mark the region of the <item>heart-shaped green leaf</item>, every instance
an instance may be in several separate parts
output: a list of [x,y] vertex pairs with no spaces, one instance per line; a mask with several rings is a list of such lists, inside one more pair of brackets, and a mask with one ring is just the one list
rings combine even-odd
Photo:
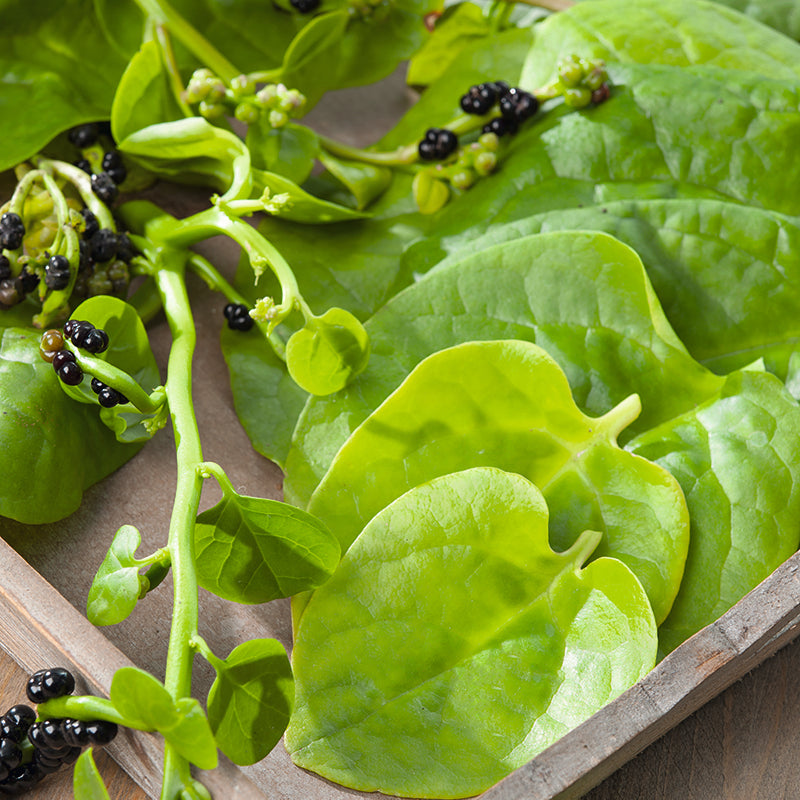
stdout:
[[541,488],[550,508],[551,541],[559,550],[567,550],[587,527],[604,533],[597,555],[613,555],[626,563],[643,583],[659,623],[666,617],[679,586],[688,547],[689,520],[682,491],[667,471],[616,446],[616,438],[640,412],[639,397],[632,396],[598,419],[584,415],[574,403],[566,377],[553,359],[530,342],[506,341],[468,343],[444,350],[423,360],[393,394],[359,426],[341,448],[310,501],[308,510],[327,522],[345,552],[368,521],[403,492],[437,476],[477,466],[493,466],[525,476]]
[[294,684],[291,666],[285,648],[275,639],[256,639],[239,644],[224,661],[214,663],[217,676],[209,692],[207,705],[209,720],[219,748],[236,764],[247,765],[260,761],[276,746],[288,724],[294,697]]
[[339,308],[330,308],[323,315],[306,319],[305,326],[290,337],[286,347],[286,363],[290,375],[301,388],[313,395],[327,395],[340,390],[366,367],[370,351],[369,338],[362,324],[349,312]]
[[547,540],[547,509],[540,492],[523,477],[487,467],[441,477],[409,491],[373,519],[349,550],[331,581],[313,596],[298,630],[292,657],[296,676],[296,708],[286,735],[286,746],[296,764],[355,789],[414,797],[461,797],[477,794],[525,762],[649,672],[655,660],[656,634],[651,608],[637,580],[620,561],[603,557],[580,569],[598,542],[598,533],[586,531],[566,553],[554,553]]
[[109,691],[109,698],[116,709],[125,719],[129,726],[144,730],[157,730],[177,724],[178,716],[173,699],[165,687],[153,676],[143,670],[133,667],[122,667],[115,671]]

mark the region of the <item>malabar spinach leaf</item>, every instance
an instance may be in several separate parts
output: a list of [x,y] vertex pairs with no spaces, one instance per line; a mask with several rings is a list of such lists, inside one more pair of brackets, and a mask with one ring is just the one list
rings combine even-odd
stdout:
[[217,675],[210,689],[207,704],[210,723],[219,747],[237,765],[248,765],[260,761],[275,747],[288,725],[294,698],[294,681],[290,663],[284,647],[275,639],[256,639],[239,644],[224,661],[214,663]]
[[643,414],[631,427],[639,432],[687,410],[718,391],[722,381],[691,359],[666,321],[636,252],[607,235],[587,232],[558,232],[525,237],[453,259],[396,296],[366,324],[373,350],[366,371],[341,392],[328,398],[310,398],[296,427],[293,444],[286,461],[285,494],[294,503],[305,507],[313,490],[348,436],[401,382],[420,360],[441,349],[476,339],[516,339],[532,341],[544,348],[566,373],[576,403],[584,412],[598,416],[636,391],[642,398]]
[[345,552],[370,519],[406,490],[444,474],[478,466],[493,466],[528,477],[541,489],[550,509],[550,536],[555,549],[568,550],[583,530],[592,529],[604,533],[596,555],[611,555],[625,562],[639,578],[652,604],[657,622],[663,621],[678,590],[688,546],[689,518],[681,490],[668,472],[617,447],[616,439],[642,409],[638,397],[633,395],[600,417],[588,417],[575,406],[565,374],[545,351],[528,341],[471,342],[441,351],[423,360],[391,396],[356,429],[339,451],[309,502],[308,509],[327,523]]
[[[574,5],[565,12],[552,15],[536,27],[535,42],[521,75],[525,87],[539,86],[554,78],[559,60],[576,52],[585,58],[601,58],[608,62],[672,65],[678,67],[706,64],[730,70],[754,71],[773,78],[792,80],[800,76],[800,45],[737,12],[705,0],[672,0],[668,4],[655,0],[632,0],[622,5],[616,0],[594,0]],[[691,95],[682,99],[693,101]]]
[[76,402],[64,392],[51,365],[42,360],[39,351],[40,332],[30,329],[0,328],[0,439],[3,443],[4,478],[0,495],[0,515],[30,524],[52,522],[67,516],[78,508],[84,490],[118,468],[139,451],[138,445],[117,443],[113,433],[102,423],[97,407]]
[[330,583],[316,592],[301,621],[293,652],[296,681],[296,707],[285,739],[294,763],[355,789],[418,797],[458,797],[477,794],[525,762],[641,678],[655,663],[656,631],[649,603],[632,573],[616,559],[601,558],[581,568],[596,546],[599,534],[585,531],[568,552],[554,553],[547,540],[547,508],[538,489],[522,477],[487,467],[444,476],[409,491],[372,520],[354,543]]
[[800,408],[776,378],[768,373],[746,370],[729,376],[719,396],[631,441],[628,449],[668,469],[682,486],[690,513],[691,531],[685,574],[674,606],[659,630],[660,649],[667,653],[704,626],[714,621],[795,552],[800,542],[800,468],[797,457],[797,444],[800,439]]
[[800,306],[800,228],[795,219],[775,212],[723,201],[700,199],[632,199],[598,203],[581,208],[561,209],[494,226],[477,239],[450,237],[445,244],[452,254],[435,266],[438,270],[464,258],[465,251],[470,253],[541,231],[570,230],[597,230],[606,231],[635,249],[643,261],[665,313],[678,336],[697,360],[717,372],[729,372],[762,357],[770,371],[785,377],[789,358],[800,342],[800,330],[797,310]]
[[310,174],[319,151],[318,137],[311,129],[291,122],[280,128],[273,128],[268,122],[267,117],[262,115],[256,123],[248,127],[246,143],[251,155],[251,162],[253,167],[282,175],[297,184],[302,184]]
[[195,542],[197,571],[199,584],[218,596],[240,603],[253,604],[262,603],[316,587],[328,579],[338,563],[340,553],[338,543],[323,523],[306,512],[275,500],[238,495],[230,486],[223,485],[223,498],[218,504],[199,515],[195,527]]

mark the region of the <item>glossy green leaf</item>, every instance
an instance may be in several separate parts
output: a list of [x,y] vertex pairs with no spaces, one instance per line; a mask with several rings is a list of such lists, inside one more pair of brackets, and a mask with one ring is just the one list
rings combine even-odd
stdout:
[[304,327],[297,331],[289,338],[286,348],[286,361],[289,374],[301,388],[313,395],[324,396],[340,390],[365,369],[368,362],[370,349],[368,336],[362,324],[351,313],[339,308],[331,308],[319,316],[306,319]]
[[238,645],[223,662],[213,663],[217,674],[209,692],[207,705],[209,720],[219,748],[237,765],[254,764],[267,756],[281,738],[289,721],[294,698],[294,684],[291,666],[285,648],[275,639],[254,639]]
[[628,449],[667,468],[683,486],[691,518],[690,544],[683,581],[672,610],[658,632],[661,651],[667,653],[701,628],[717,619],[797,550],[800,539],[800,465],[797,458],[797,444],[800,439],[800,408],[775,377],[765,372],[742,371],[729,376],[719,396],[631,441]]
[[93,752],[90,748],[81,753],[75,763],[73,770],[73,794],[83,800],[110,800],[106,787],[93,759]]
[[118,623],[128,617],[133,611],[140,596],[141,586],[139,575],[140,564],[135,557],[135,553],[141,543],[141,536],[138,530],[130,525],[124,525],[118,530],[89,590],[87,601],[87,617],[92,624],[100,626]]
[[527,87],[540,86],[555,77],[558,60],[574,53],[589,58],[601,58],[608,62],[670,65],[680,67],[705,64],[732,70],[751,70],[773,78],[793,80],[800,76],[800,45],[732,10],[705,0],[670,0],[669,4],[656,0],[630,0],[621,14],[618,0],[594,0],[574,5],[564,13],[554,14],[537,27],[535,42],[522,74],[522,82]]
[[158,679],[141,669],[134,667],[123,667],[115,670],[108,697],[116,709],[125,719],[128,726],[143,730],[159,730],[177,725],[179,715],[172,697],[162,683]]
[[182,183],[197,184],[227,192],[234,186],[233,192],[249,194],[250,170],[250,155],[243,141],[232,133],[211,124],[201,117],[193,117],[152,125],[135,131],[118,144],[119,150],[142,166],[160,177]]
[[621,562],[603,557],[580,569],[597,544],[598,534],[586,531],[568,552],[554,553],[547,542],[547,508],[538,489],[520,476],[485,467],[448,475],[411,490],[373,519],[354,543],[331,582],[315,594],[298,629],[293,655],[296,683],[296,705],[285,743],[295,763],[355,789],[414,797],[462,797],[479,793],[528,760],[641,678],[654,664],[656,635],[652,612],[637,580]]
[[251,162],[254,167],[281,175],[298,184],[302,184],[310,174],[319,151],[318,137],[312,130],[304,126],[288,122],[283,128],[272,128],[269,124],[266,115],[262,115],[256,123],[248,127],[246,143],[251,155]]
[[151,40],[143,43],[128,65],[119,83],[111,109],[111,120],[112,130],[115,140],[120,142],[139,129],[163,122],[180,119],[184,116],[177,102],[162,63],[160,51],[156,42]]
[[[71,319],[86,320],[106,332],[109,338],[109,348],[96,357],[122,370],[134,379],[145,392],[150,393],[161,383],[159,372],[146,330],[137,312],[131,305],[116,297],[101,295],[84,300],[71,315]],[[142,442],[148,440],[166,421],[164,409],[149,413],[143,413],[127,403],[109,408],[99,408],[96,395],[91,389],[89,380],[85,379],[77,386],[62,385],[62,389],[74,400],[92,405],[102,420],[115,434],[118,440],[124,442]]]
[[715,0],[715,1],[738,11],[795,39],[800,39],[800,4],[795,0]]
[[51,365],[42,360],[39,351],[40,332],[30,329],[0,328],[0,439],[3,443],[4,478],[0,495],[0,515],[28,523],[52,522],[67,516],[78,508],[84,490],[115,470],[138,452],[138,445],[119,443],[101,420],[97,408],[76,402],[63,391]]
[[603,230],[628,244],[640,254],[665,313],[677,334],[695,358],[716,372],[727,372],[741,367],[762,356],[770,370],[784,377],[789,359],[800,340],[800,229],[795,219],[771,211],[728,202],[699,199],[632,199],[592,204],[582,208],[561,209],[494,226],[479,238],[451,237],[446,244],[452,254],[439,263],[437,270],[463,258],[464,252],[473,252],[541,231],[568,230]]
[[636,252],[607,235],[587,232],[558,232],[525,237],[453,259],[395,297],[366,324],[373,349],[367,369],[350,387],[328,398],[310,399],[296,427],[292,449],[286,457],[284,491],[288,500],[304,507],[335,454],[354,429],[396,388],[417,363],[438,350],[468,341],[513,338],[537,343],[555,359],[567,375],[576,403],[587,414],[600,415],[636,391],[642,398],[643,413],[630,430],[641,432],[692,407],[717,392],[722,381],[695,362],[686,352],[665,319]]
[[445,9],[443,15],[436,21],[432,36],[426,40],[422,48],[410,59],[406,80],[411,86],[427,86],[439,78],[451,64],[460,58],[464,49],[474,40],[482,42],[492,33],[489,19],[480,6],[470,2],[460,2]]
[[585,416],[574,403],[565,374],[546,352],[528,341],[468,342],[424,358],[399,387],[354,432],[344,444],[309,501],[308,510],[327,523],[345,552],[368,521],[403,492],[437,476],[477,466],[492,466],[523,475],[540,487],[550,507],[550,534],[554,548],[568,550],[585,528],[604,533],[597,555],[611,555],[625,562],[641,581],[651,601],[657,621],[662,622],[673,602],[683,571],[689,536],[688,514],[680,488],[668,472],[642,459],[633,459],[616,445],[617,436],[636,418],[642,406],[634,394],[600,417]]
[[195,545],[198,580],[201,586],[220,597],[240,603],[257,604],[311,589],[325,582],[336,567],[340,553],[338,542],[318,519],[292,506],[269,499],[243,496],[223,487],[223,498],[218,504],[199,515],[195,527]]
[[77,124],[108,118],[116,87],[128,61],[107,38],[103,29],[96,24],[92,0],[69,0],[65,2],[38,0],[28,3],[3,0],[0,4],[0,73],[3,77],[0,95],[0,132],[4,144],[0,158],[0,171],[5,170],[37,153],[58,134]]

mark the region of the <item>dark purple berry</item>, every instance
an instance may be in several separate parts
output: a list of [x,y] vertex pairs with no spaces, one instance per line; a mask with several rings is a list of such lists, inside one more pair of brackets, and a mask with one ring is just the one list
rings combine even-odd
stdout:
[[66,288],[69,284],[71,274],[69,261],[64,255],[58,254],[51,257],[48,261],[45,267],[45,285],[52,290],[61,290]]
[[89,242],[82,238],[79,242],[79,257],[78,272],[81,273],[86,272],[94,263],[91,257]]
[[493,133],[499,137],[507,134],[511,134],[515,133],[518,127],[516,120],[503,117],[496,117],[489,121],[482,129],[482,133]]
[[36,713],[33,708],[25,704],[16,704],[6,711],[4,718],[8,720],[15,725],[26,730],[36,720]]
[[115,406],[119,403],[118,394],[112,387],[104,386],[98,393],[98,401],[101,406],[105,408],[111,408]]
[[85,228],[82,237],[88,240],[92,238],[100,229],[99,223],[95,215],[88,207],[83,207],[80,212],[84,219],[85,223]]
[[25,232],[25,227],[21,218],[18,214],[11,212],[6,212],[0,218],[0,248],[11,250],[15,250],[21,247]]
[[8,279],[12,277],[12,272],[9,260],[6,256],[0,254],[0,280],[4,280]]
[[40,278],[36,273],[32,271],[28,265],[25,265],[22,270],[19,276],[24,293],[28,294],[35,290],[39,284]]
[[249,330],[253,327],[254,321],[250,316],[247,306],[242,304],[228,303],[222,311],[227,320],[228,326],[231,330],[245,331]]
[[61,725],[62,719],[46,719],[38,723],[40,726],[41,737],[47,747],[56,750],[61,750],[70,746],[64,739]]
[[109,341],[107,333],[101,329],[95,328],[87,332],[83,340],[82,348],[93,354],[104,352],[108,347]]
[[460,102],[460,106],[465,113],[479,115],[487,114],[497,100],[497,90],[493,83],[483,83],[470,87],[466,94],[461,97]]
[[[75,363],[75,356],[73,352],[65,349],[57,352],[52,361],[54,370],[58,373],[63,366],[68,363]],[[31,697],[29,692],[28,697],[33,703],[43,702],[44,700],[35,699]],[[34,684],[29,683],[29,687],[38,687],[38,683]],[[35,693],[40,690],[37,688],[33,688],[29,689]]]
[[63,330],[64,334],[67,338],[71,338],[83,321],[74,319],[71,319],[64,323]]
[[0,763],[8,772],[21,763],[23,754],[21,749],[18,744],[19,740],[15,741],[9,738],[0,739]]
[[17,795],[23,794],[35,786],[38,781],[44,776],[32,761],[18,766],[11,770],[7,778],[0,783],[0,790],[6,794]]
[[309,13],[317,9],[320,4],[320,0],[290,0],[290,3],[294,9],[303,14]]
[[80,158],[73,162],[73,165],[89,175],[92,175],[93,171],[92,166],[89,160],[84,158]]
[[117,234],[117,249],[116,254],[119,259],[126,263],[129,263],[136,253],[135,249],[127,233],[122,232]]
[[85,722],[87,735],[90,743],[94,746],[103,746],[109,743],[115,738],[118,728],[115,723],[103,720]]
[[118,194],[118,189],[116,184],[112,177],[106,172],[102,172],[91,175],[92,188],[95,194],[101,201],[107,204],[111,204],[116,198]]
[[99,229],[92,237],[90,241],[90,252],[92,259],[96,262],[105,262],[114,258],[117,252],[118,244],[118,238],[116,233],[110,229]]
[[435,143],[427,140],[422,140],[418,146],[418,153],[421,159],[426,161],[435,160],[437,156],[437,151]]
[[609,86],[607,83],[603,83],[600,87],[592,92],[591,99],[592,103],[596,105],[604,102],[610,98],[611,94]]
[[95,330],[94,326],[89,321],[80,321],[77,326],[74,327],[70,337],[73,344],[77,347],[84,348],[86,340],[90,333]]
[[110,150],[104,154],[102,161],[102,169],[111,177],[115,184],[119,185],[124,181],[127,175],[127,171],[120,154],[117,150]]
[[92,390],[95,394],[99,394],[102,389],[106,388],[106,384],[95,377],[92,377],[90,386]]
[[63,764],[62,758],[53,757],[46,755],[41,750],[34,750],[33,756],[31,761],[39,770],[44,775],[51,774],[59,770]]
[[[74,362],[66,362],[61,368],[57,370],[57,375],[62,382],[68,385],[75,386],[80,384],[83,379],[83,373],[81,368]],[[33,698],[29,698],[34,702],[39,702],[37,701],[33,701]]]
[[89,734],[86,728],[87,723],[81,720],[71,719],[62,720],[62,734],[65,742],[73,747],[82,747],[87,746],[90,742]]
[[68,139],[74,146],[80,149],[84,149],[96,143],[98,136],[98,127],[93,123],[88,123],[73,127],[68,133]]

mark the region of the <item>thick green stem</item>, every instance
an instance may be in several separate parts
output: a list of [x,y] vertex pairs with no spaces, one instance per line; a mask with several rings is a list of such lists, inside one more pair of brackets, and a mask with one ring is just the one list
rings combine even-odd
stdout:
[[241,71],[229,62],[215,47],[172,7],[164,0],[135,0],[140,9],[158,25],[166,27],[172,35],[180,41],[200,62],[209,68],[224,81],[228,84],[234,78],[240,75]]
[[[164,262],[155,277],[173,339],[168,361],[166,389],[176,440],[177,483],[169,532],[168,545],[171,557],[174,587],[173,612],[164,684],[174,699],[191,695],[193,649],[190,643],[197,634],[198,620],[198,588],[194,555],[194,528],[202,485],[197,466],[203,461],[199,435],[192,400],[192,361],[196,337],[184,276],[184,259],[177,252],[173,259],[165,252]],[[174,800],[190,779],[189,764],[167,743],[165,747],[164,777],[161,800]]]

